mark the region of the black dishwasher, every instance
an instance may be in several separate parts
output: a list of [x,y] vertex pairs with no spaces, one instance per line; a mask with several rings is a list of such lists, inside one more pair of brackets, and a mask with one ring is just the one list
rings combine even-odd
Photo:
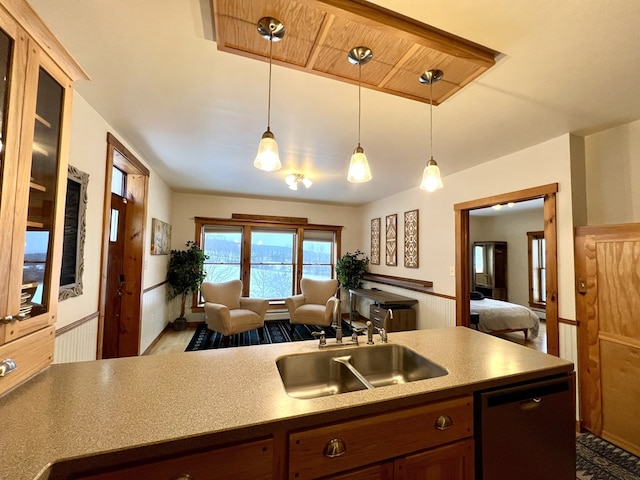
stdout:
[[476,480],[575,480],[575,405],[571,377],[563,377],[523,384],[506,388],[476,393],[475,433],[476,447]]

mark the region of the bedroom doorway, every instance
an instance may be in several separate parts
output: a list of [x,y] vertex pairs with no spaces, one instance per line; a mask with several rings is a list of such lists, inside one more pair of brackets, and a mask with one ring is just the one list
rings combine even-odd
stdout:
[[544,233],[546,248],[546,270],[545,275],[547,296],[546,297],[546,311],[547,353],[559,356],[559,339],[557,289],[557,242],[556,219],[556,194],[559,189],[556,183],[474,200],[454,205],[456,233],[456,325],[470,326],[470,302],[461,300],[469,299],[471,288],[471,260],[470,211],[502,204],[515,203],[528,200],[543,199]]

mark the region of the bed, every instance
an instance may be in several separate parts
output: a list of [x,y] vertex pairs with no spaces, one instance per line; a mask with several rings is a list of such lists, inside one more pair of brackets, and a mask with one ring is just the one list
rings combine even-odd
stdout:
[[487,298],[479,300],[470,300],[470,311],[479,314],[479,320],[477,326],[478,330],[489,333],[502,333],[522,331],[526,339],[529,338],[536,338],[538,334],[540,321],[539,317],[530,309],[520,305],[498,300]]

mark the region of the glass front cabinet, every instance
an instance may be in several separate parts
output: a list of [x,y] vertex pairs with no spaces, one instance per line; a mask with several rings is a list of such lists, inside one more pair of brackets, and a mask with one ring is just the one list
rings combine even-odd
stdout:
[[[5,280],[0,285],[0,395],[48,365],[53,357],[54,334],[60,278],[61,254],[67,174],[70,106],[72,90],[72,78],[87,77],[41,22],[26,2],[15,2],[11,11],[0,5],[0,226],[0,266]],[[33,29],[34,33],[22,27],[21,22]],[[41,45],[47,45],[47,54]]]

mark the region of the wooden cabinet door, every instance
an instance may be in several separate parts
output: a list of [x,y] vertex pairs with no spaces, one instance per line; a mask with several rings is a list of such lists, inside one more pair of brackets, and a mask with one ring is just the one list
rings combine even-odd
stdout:
[[0,285],[0,345],[5,342],[5,322],[9,322],[19,312],[20,284],[7,282],[12,264],[13,228],[18,190],[17,180],[22,111],[25,82],[25,73],[28,41],[25,33],[7,12],[0,5],[0,77],[7,80],[0,82],[0,223],[0,267],[4,280]]
[[627,450],[640,455],[640,366],[640,324],[638,317],[640,306],[640,223],[624,225],[597,227],[583,227],[576,230],[575,250],[577,283],[576,305],[577,309],[580,372],[581,417],[584,427]]
[[384,463],[361,468],[345,473],[333,475],[329,477],[324,477],[328,480],[394,480],[394,465],[392,461]]
[[474,480],[474,440],[468,439],[408,456],[395,461],[395,471],[394,480]]

